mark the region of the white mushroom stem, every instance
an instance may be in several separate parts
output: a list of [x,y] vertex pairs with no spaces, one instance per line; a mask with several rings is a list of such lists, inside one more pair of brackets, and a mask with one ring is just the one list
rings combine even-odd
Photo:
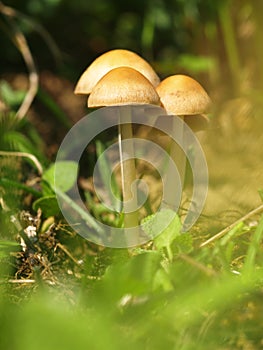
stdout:
[[128,246],[138,245],[140,241],[139,238],[138,215],[136,185],[136,174],[134,152],[132,145],[133,140],[132,129],[132,113],[133,109],[132,105],[138,104],[143,105],[147,104],[156,105],[160,105],[160,99],[154,87],[151,83],[145,76],[135,69],[125,66],[119,66],[108,71],[96,84],[93,88],[89,96],[88,103],[88,107],[113,106],[118,106],[119,113],[119,141],[121,160],[121,167],[123,195],[124,232],[127,237]]
[[124,109],[121,106],[120,111],[120,119],[124,118],[127,123],[123,124],[119,123],[119,148],[120,156],[121,176],[122,184],[123,202],[124,224],[125,228],[137,227],[139,223],[137,205],[137,190],[135,186],[136,176],[136,172],[133,143],[131,142],[128,143],[122,142],[129,139],[132,140],[133,136],[131,117],[127,112],[130,111],[129,107]]
[[[170,144],[169,159],[165,181],[165,185],[166,189],[168,189],[165,193],[165,198],[164,198],[166,205],[172,209],[176,209],[175,204],[180,202],[181,197],[184,184],[186,163],[186,156],[183,150],[180,146],[179,143],[183,144],[184,134],[184,123],[176,123],[173,116],[170,116],[173,118],[172,127],[172,131],[173,139]],[[181,184],[176,183],[176,180],[174,174],[174,166],[176,166],[179,176]],[[184,120],[184,116],[180,116],[181,119]]]

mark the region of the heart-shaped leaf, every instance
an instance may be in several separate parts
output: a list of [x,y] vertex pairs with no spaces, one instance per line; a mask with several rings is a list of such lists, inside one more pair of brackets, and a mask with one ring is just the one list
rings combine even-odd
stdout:
[[78,163],[77,163],[73,161],[58,161],[50,166],[44,173],[43,176],[43,180],[47,182],[55,192],[57,187],[61,192],[66,192],[71,189],[71,188],[74,184],[77,178],[78,170]]
[[59,214],[60,210],[55,194],[51,196],[47,196],[37,199],[33,204],[33,209],[36,211],[40,208],[44,217],[46,217],[55,216]]

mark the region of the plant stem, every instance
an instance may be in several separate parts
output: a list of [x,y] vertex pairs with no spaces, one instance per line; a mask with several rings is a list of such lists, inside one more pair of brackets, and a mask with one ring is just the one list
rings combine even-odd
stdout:
[[[167,173],[165,180],[165,186],[166,190],[164,194],[164,201],[171,209],[175,209],[176,204],[181,197],[183,188],[185,175],[186,157],[184,152],[182,148],[173,140],[170,147],[169,158]],[[181,126],[173,120],[172,127],[172,134],[174,139],[178,142],[182,143],[184,130],[183,129],[183,123]],[[179,176],[181,182],[181,186],[178,185],[174,176],[174,166],[176,166]],[[172,115],[171,118],[175,118]],[[180,195],[180,198],[176,197]]]
[[24,118],[30,107],[36,95],[38,88],[39,83],[39,79],[34,59],[32,55],[26,39],[24,35],[19,28],[14,20],[15,17],[17,17],[17,12],[13,8],[6,6],[0,1],[0,13],[5,15],[10,25],[13,32],[12,35],[12,39],[14,44],[20,52],[24,60],[28,70],[29,76],[28,75],[29,83],[29,87],[25,97],[21,105],[16,113],[17,120],[20,120]]
[[252,240],[249,246],[245,260],[243,268],[244,273],[248,275],[248,276],[256,269],[255,262],[256,255],[259,251],[260,243],[262,239],[263,233],[263,218],[262,216],[260,220],[256,230],[252,238]]
[[9,156],[27,158],[31,160],[35,166],[38,171],[38,172],[40,176],[43,174],[43,170],[42,166],[36,157],[30,153],[26,152],[7,151],[0,151],[0,156],[4,156],[8,157]]
[[[133,184],[136,179],[136,171],[134,155],[134,150],[132,142],[128,144],[124,141],[129,139],[132,140],[133,136],[131,117],[129,107],[124,109],[120,108],[120,120],[125,118],[126,124],[119,123],[119,148],[120,156],[121,176],[122,182],[123,202],[124,224],[124,228],[130,228],[134,227],[137,228],[139,223],[137,205],[137,190]],[[135,237],[133,237],[133,241],[135,241]]]

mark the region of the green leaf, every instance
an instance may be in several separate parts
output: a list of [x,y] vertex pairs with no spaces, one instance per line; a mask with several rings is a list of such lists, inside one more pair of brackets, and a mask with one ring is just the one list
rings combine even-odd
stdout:
[[44,173],[42,178],[45,181],[50,185],[53,190],[59,189],[63,192],[66,192],[71,189],[71,188],[74,184],[77,178],[78,167],[78,163],[77,163],[73,161],[60,161],[51,165]]
[[25,191],[26,192],[33,194],[35,197],[39,197],[41,196],[41,192],[38,191],[33,188],[30,187],[22,183],[12,180],[11,180],[7,178],[3,177],[1,178],[0,179],[0,185],[8,189],[12,187],[13,188],[21,189]]
[[[165,247],[169,247],[174,240],[180,233],[182,225],[178,216],[173,210],[169,209],[164,209],[156,213],[145,218],[142,222],[142,226],[144,231],[150,236],[154,238],[155,245],[157,249],[161,249]],[[167,222],[169,224],[166,226]]]
[[128,261],[124,262],[119,262],[110,266],[107,270],[103,278],[103,289],[108,291],[108,297],[119,299],[122,296],[126,294],[139,295],[144,295],[152,291],[154,287],[154,280],[153,278],[160,267],[161,259],[162,257],[160,253],[156,251],[146,251],[142,253],[131,257]]
[[47,196],[37,199],[33,204],[33,209],[36,211],[40,208],[45,218],[46,217],[55,216],[59,214],[60,213],[60,209],[55,195],[51,196]]
[[[105,156],[103,152],[104,152],[106,148],[104,144],[99,140],[97,140],[96,143],[96,151],[99,162],[98,161],[101,178],[104,186],[108,191],[112,206],[119,212],[121,208],[120,209],[120,204],[121,192],[118,185],[115,177],[111,170],[111,168],[108,160]],[[109,190],[108,185],[108,181],[109,177],[111,179],[111,183],[110,184],[111,188]]]
[[189,254],[193,249],[193,239],[191,234],[187,232],[185,233],[183,233],[176,236],[172,244],[172,249],[173,253],[184,254]]
[[12,145],[12,149],[22,152],[26,152],[31,153],[37,156],[38,156],[38,152],[36,152],[36,146],[24,135],[20,132],[18,131],[12,130],[7,132],[6,132],[3,138],[4,143]]
[[261,200],[263,203],[263,189],[259,189],[258,192]]
[[22,103],[23,99],[25,98],[26,92],[23,90],[13,90],[9,83],[5,81],[1,81],[0,84],[0,94],[2,99],[6,104],[12,108],[14,108]]
[[42,192],[42,193],[44,197],[49,196],[50,196],[54,195],[54,191],[51,187],[49,183],[42,178],[41,184]]
[[152,289],[156,290],[160,289],[160,288],[165,291],[169,292],[174,289],[174,288],[168,273],[162,268],[159,268],[156,272],[153,279],[154,288]]
[[245,260],[243,268],[244,274],[249,276],[252,272],[256,270],[256,256],[260,250],[260,245],[262,240],[263,234],[263,216],[262,216],[256,229],[251,242],[248,248],[247,254]]
[[82,218],[92,227],[98,232],[102,232],[102,231],[96,220],[89,214],[89,212],[84,210],[73,201],[70,197],[65,194],[73,185],[77,179],[78,163],[71,161],[60,161],[53,164],[44,172],[43,177],[44,182],[47,182],[50,186],[56,193],[56,195],[60,197],[66,203],[75,211],[80,214]]

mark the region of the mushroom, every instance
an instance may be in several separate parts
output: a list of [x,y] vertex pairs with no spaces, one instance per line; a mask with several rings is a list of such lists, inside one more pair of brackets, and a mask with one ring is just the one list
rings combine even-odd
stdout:
[[88,107],[116,106],[120,106],[119,113],[119,138],[121,166],[123,197],[124,227],[129,228],[138,226],[139,221],[138,217],[137,202],[137,195],[136,191],[132,191],[132,185],[136,178],[136,172],[134,156],[134,152],[130,144],[128,145],[121,141],[132,139],[133,135],[132,128],[132,122],[131,118],[132,114],[131,105],[145,104],[160,105],[160,99],[152,83],[143,75],[135,69],[128,67],[119,67],[111,70],[101,78],[93,88],[88,99]]
[[111,70],[115,68],[123,66],[128,67],[135,69],[145,76],[152,84],[155,88],[159,84],[160,80],[155,72],[148,62],[141,57],[135,53],[129,50],[119,49],[114,49],[116,50],[111,50],[101,55],[92,62],[87,68],[81,76],[75,88],[75,94],[90,94],[93,88],[100,79]]
[[[177,74],[166,78],[157,86],[156,90],[161,100],[161,104],[169,115],[173,115],[179,117],[183,120],[195,131],[205,128],[208,122],[208,120],[205,114],[209,111],[211,101],[208,95],[202,86],[194,79],[186,75]],[[181,188],[183,188],[185,173],[186,157],[183,150],[174,142],[171,142],[170,149],[170,155],[171,159],[168,168],[166,182],[167,188],[174,188],[174,179],[172,173],[172,162],[176,161],[181,181]],[[181,130],[178,130],[178,122],[177,124],[173,118],[172,123],[172,131],[182,142],[184,133],[183,124]],[[169,191],[165,200],[168,205],[172,207],[175,200],[173,191]]]

